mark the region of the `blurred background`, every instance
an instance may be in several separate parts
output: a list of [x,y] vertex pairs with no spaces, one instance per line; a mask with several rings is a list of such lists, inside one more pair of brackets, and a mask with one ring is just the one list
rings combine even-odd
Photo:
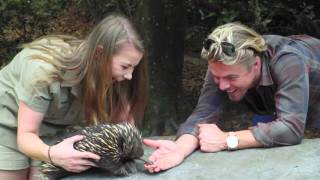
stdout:
[[[40,36],[50,34],[68,34],[81,38],[86,36],[93,26],[109,13],[118,12],[125,14],[136,26],[143,38],[147,50],[146,57],[148,59],[150,80],[150,98],[141,130],[144,136],[165,135],[174,135],[179,126],[191,113],[197,102],[207,67],[207,62],[199,57],[203,39],[207,36],[209,32],[217,26],[229,22],[238,21],[253,28],[262,34],[278,34],[282,35],[305,34],[320,38],[320,1],[302,0],[298,1],[292,0],[239,0],[235,1],[225,0],[67,0],[0,0],[0,68],[9,62],[19,50],[18,46],[22,43],[29,42]],[[224,130],[234,130],[246,128],[252,124],[251,120],[254,115],[246,109],[236,104],[230,103],[223,119],[219,124]],[[320,137],[318,131],[313,129],[307,129],[305,137]]]

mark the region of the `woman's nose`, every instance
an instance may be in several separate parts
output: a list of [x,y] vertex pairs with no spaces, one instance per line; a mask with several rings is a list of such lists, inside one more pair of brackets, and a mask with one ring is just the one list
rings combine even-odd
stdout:
[[132,79],[132,71],[129,72],[124,75],[124,77],[125,79],[130,80]]

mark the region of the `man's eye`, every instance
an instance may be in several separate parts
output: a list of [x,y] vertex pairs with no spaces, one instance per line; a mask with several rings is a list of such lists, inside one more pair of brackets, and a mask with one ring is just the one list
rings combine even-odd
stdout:
[[239,78],[237,77],[229,77],[228,79],[231,81],[237,80]]

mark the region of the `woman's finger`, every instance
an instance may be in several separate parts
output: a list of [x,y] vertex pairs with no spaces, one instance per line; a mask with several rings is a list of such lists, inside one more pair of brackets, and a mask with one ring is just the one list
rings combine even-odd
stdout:
[[93,162],[89,160],[85,159],[82,159],[78,161],[79,166],[80,165],[89,166],[97,167],[97,165]]
[[91,168],[91,166],[83,165],[77,165],[79,166],[74,166],[70,171],[70,172],[79,173],[87,170]]
[[89,152],[80,152],[79,150],[79,153],[77,157],[83,159],[91,159],[96,161],[100,160],[100,156],[97,155],[93,153]]
[[81,135],[77,135],[64,139],[65,142],[71,142],[72,144],[83,139],[85,137]]

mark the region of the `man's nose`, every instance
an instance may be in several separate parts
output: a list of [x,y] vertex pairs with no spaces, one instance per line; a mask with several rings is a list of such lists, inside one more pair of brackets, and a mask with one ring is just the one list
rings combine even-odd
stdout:
[[230,86],[230,83],[228,81],[224,80],[221,79],[219,82],[219,89],[223,91],[227,90]]

